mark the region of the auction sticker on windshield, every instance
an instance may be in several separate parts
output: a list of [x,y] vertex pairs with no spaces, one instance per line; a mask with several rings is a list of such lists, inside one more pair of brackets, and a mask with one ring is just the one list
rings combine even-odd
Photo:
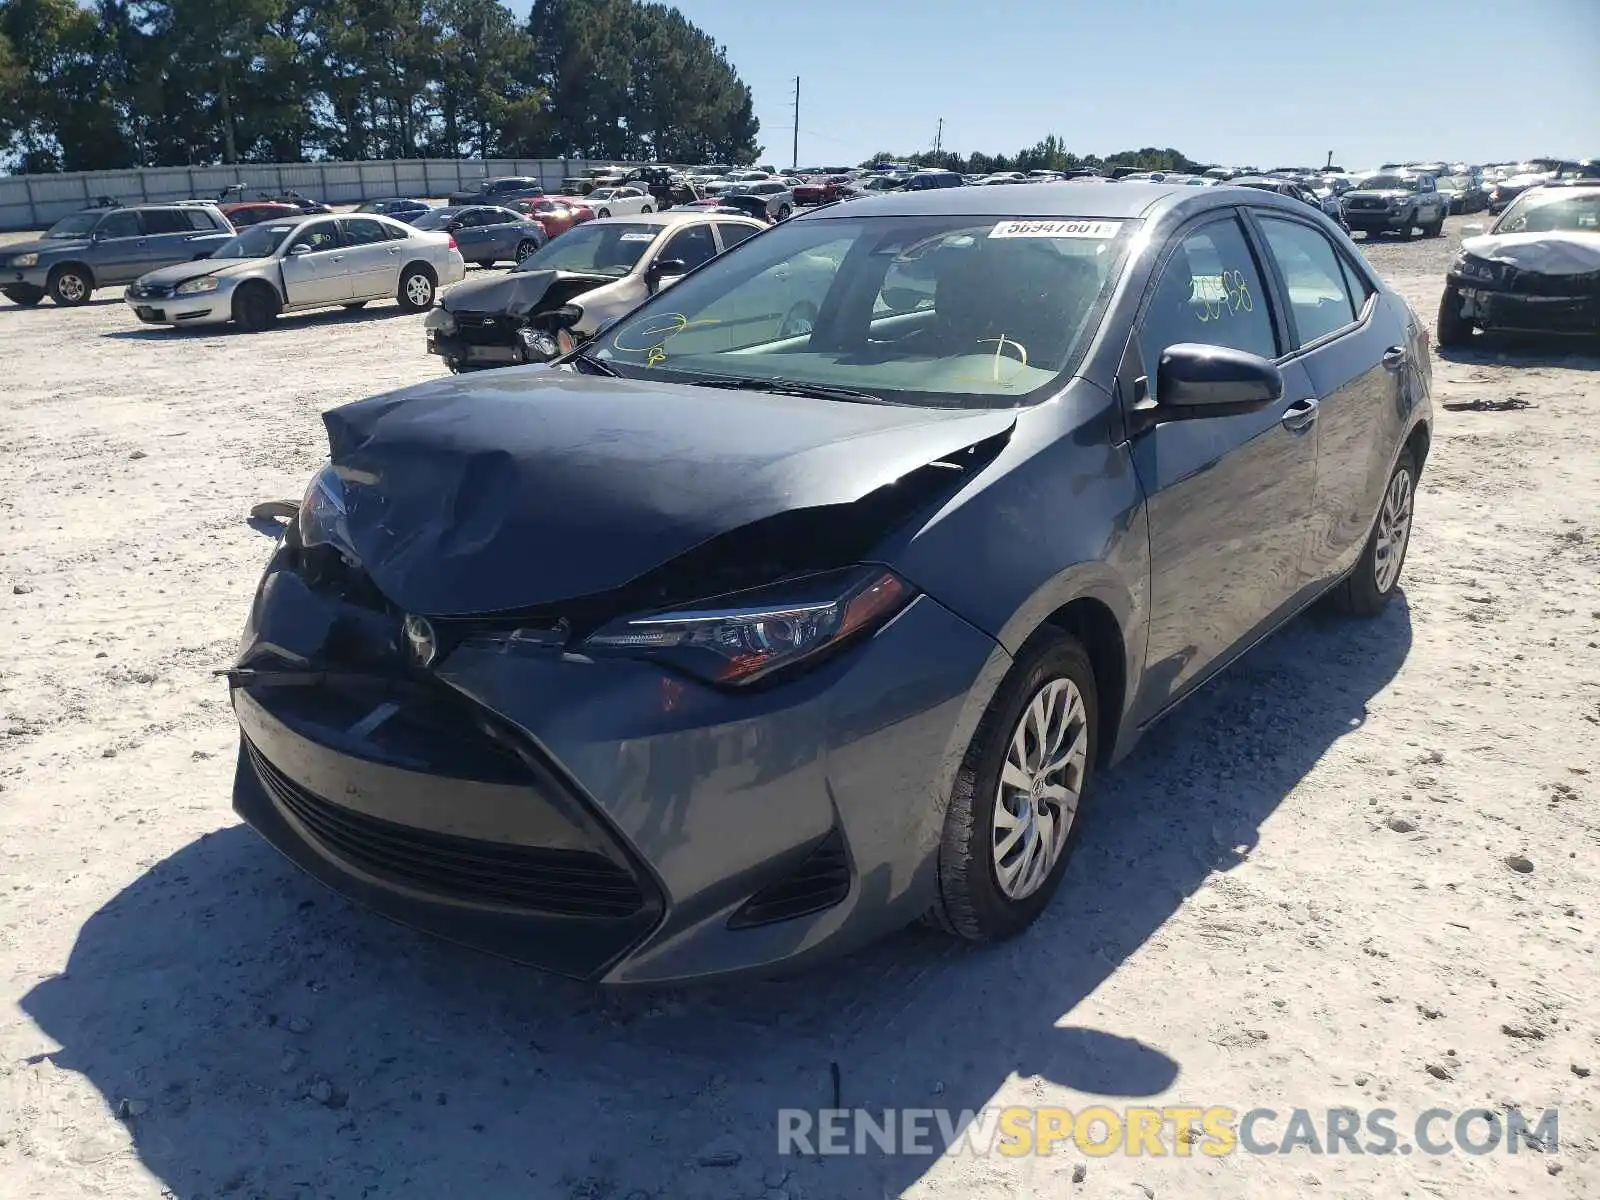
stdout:
[[1115,237],[1121,227],[1121,222],[1097,220],[1015,220],[999,222],[989,234],[989,238],[1007,238],[1030,237],[1108,239]]

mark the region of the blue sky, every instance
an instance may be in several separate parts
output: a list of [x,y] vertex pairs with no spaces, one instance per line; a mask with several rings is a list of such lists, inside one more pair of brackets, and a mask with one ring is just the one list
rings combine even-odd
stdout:
[[[1389,159],[1437,157],[1485,162],[1542,154],[1600,156],[1600,0],[1017,0],[988,4],[943,0],[678,0],[675,6],[718,41],[754,95],[768,162],[789,164],[794,76],[802,77],[799,154],[803,164],[854,163],[883,148],[906,153],[931,146],[941,116],[948,150],[1010,152],[1057,132],[1078,153],[1170,145],[1197,159],[1262,166],[1333,160],[1353,170]],[[529,0],[511,0],[511,8],[525,14]]]

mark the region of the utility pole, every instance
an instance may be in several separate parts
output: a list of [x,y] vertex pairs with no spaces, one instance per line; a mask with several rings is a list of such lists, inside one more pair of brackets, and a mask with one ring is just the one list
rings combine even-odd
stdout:
[[800,102],[800,88],[801,80],[798,75],[795,80],[793,141],[791,171],[798,171],[798,145]]
[[942,116],[938,121],[938,125],[933,151],[936,158],[940,155],[942,148],[942,130],[944,122]]

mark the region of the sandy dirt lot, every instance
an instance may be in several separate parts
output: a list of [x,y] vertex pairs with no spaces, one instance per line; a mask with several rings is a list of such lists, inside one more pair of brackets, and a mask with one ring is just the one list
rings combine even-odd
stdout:
[[[390,307],[289,318],[259,337],[146,331],[108,294],[84,310],[0,308],[0,1190],[6,1198],[556,1197],[561,1200],[1181,1197],[1193,1200],[1600,1196],[1600,815],[1600,357],[1527,345],[1435,362],[1437,424],[1400,601],[1375,623],[1302,617],[1153,733],[1129,762],[1104,776],[1083,845],[1047,918],[1013,944],[970,950],[918,929],[798,980],[614,997],[439,944],[355,910],[297,873],[231,816],[235,729],[217,669],[228,664],[269,541],[244,522],[252,502],[298,494],[324,454],[323,409],[441,373],[423,349],[421,322]],[[1401,1143],[1425,1109],[1559,1110],[1559,1147],[1525,1136],[1490,1153],[1182,1156],[778,1156],[777,1109],[830,1107],[978,1108],[988,1105],[1197,1104],[1278,1110],[1255,1136],[1278,1142],[1294,1108],[1312,1109],[1320,1140],[1329,1106],[1394,1109]],[[1369,256],[1430,321],[1460,221],[1445,239],[1373,246]]]

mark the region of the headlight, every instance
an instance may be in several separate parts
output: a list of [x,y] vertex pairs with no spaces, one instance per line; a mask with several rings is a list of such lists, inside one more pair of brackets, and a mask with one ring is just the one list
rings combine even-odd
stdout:
[[10,261],[10,266],[20,268],[31,267],[37,265],[39,257],[38,253],[34,252],[15,256]]
[[815,575],[729,596],[695,606],[616,621],[590,636],[583,645],[587,651],[657,659],[714,683],[745,684],[839,646],[854,637],[878,627],[903,608],[913,595],[911,586],[883,567],[867,566]]
[[[597,656],[645,659],[666,664],[718,685],[744,685],[827,653],[882,626],[905,607],[915,594],[910,585],[882,566],[866,565],[816,574],[715,598],[691,606],[620,619],[603,627],[578,644],[580,650]],[[503,654],[544,653],[567,644],[566,621],[554,629],[530,628],[475,634],[463,644]]]
[[1477,282],[1492,283],[1499,278],[1499,268],[1492,262],[1463,252],[1452,265],[1453,272],[1463,279]]
[[330,463],[325,465],[312,480],[303,497],[298,511],[297,524],[300,543],[307,547],[330,545],[342,550],[350,546],[347,522],[347,512],[342,481]]
[[219,287],[217,277],[208,275],[186,281],[178,285],[174,291],[174,295],[189,295],[213,292]]
[[451,313],[441,307],[436,307],[430,311],[425,319],[424,325],[425,331],[436,332],[448,335],[456,332],[458,327],[456,319]]

